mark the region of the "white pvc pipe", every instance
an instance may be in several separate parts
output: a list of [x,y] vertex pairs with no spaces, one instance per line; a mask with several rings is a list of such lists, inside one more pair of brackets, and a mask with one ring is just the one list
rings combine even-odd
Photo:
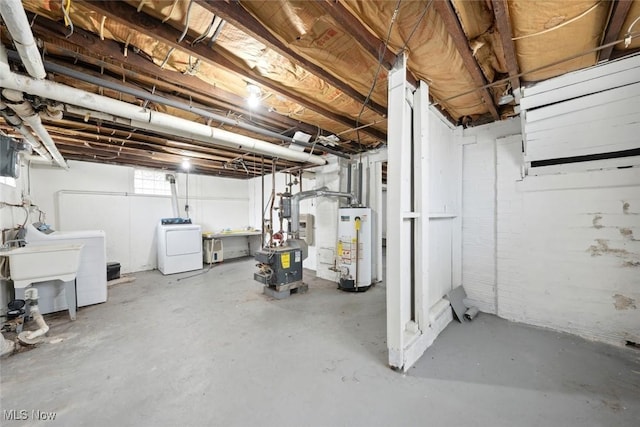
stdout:
[[264,141],[237,134],[221,129],[215,129],[209,126],[159,112],[149,110],[138,106],[57,83],[45,80],[38,80],[11,72],[6,61],[6,55],[0,54],[0,87],[12,89],[60,102],[106,113],[131,120],[131,125],[138,128],[189,138],[203,142],[283,159],[299,162],[306,162],[318,165],[326,165],[326,160],[320,156],[293,150]]
[[39,115],[35,114],[36,115],[24,117],[23,119],[33,130],[50,152],[53,159],[59,166],[65,169],[69,169],[69,167],[61,154],[55,145],[55,143],[44,126],[43,125]]
[[25,336],[27,340],[32,340],[38,338],[45,335],[49,331],[49,327],[43,317],[39,310],[38,305],[34,305],[30,307],[30,313],[33,319],[40,328],[35,331],[28,332]]
[[40,157],[40,158],[48,163],[52,163],[52,158],[48,151],[45,148],[33,135],[23,124],[22,124],[14,128],[19,131],[18,132],[22,134],[25,140],[31,145],[33,149]]
[[16,48],[27,71],[31,76],[37,79],[44,79],[46,74],[40,54],[34,38],[21,0],[0,0],[0,12],[15,44]]

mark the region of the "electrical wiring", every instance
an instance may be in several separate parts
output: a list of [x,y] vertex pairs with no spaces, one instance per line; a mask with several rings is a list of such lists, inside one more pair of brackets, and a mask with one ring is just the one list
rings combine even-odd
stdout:
[[[374,75],[374,79],[369,91],[363,103],[355,123],[357,129],[359,126],[362,115],[371,97],[377,83],[378,78],[382,67],[383,59],[387,49],[388,44],[390,40],[392,29],[397,17],[399,10],[400,5],[402,0],[398,0],[394,10],[382,50],[379,55],[377,69]],[[359,147],[362,152],[362,146],[360,138],[359,130],[356,130],[356,135]]]
[[401,52],[405,51],[405,50],[417,29],[420,24],[426,15],[430,7],[433,2],[433,0],[429,0],[429,1],[425,7],[420,17],[414,26],[408,37],[405,41],[400,51]]
[[68,38],[74,33],[74,26],[70,16],[70,12],[71,0],[61,0],[61,9],[64,16],[65,27],[66,26],[70,27],[70,32],[67,34],[65,34],[65,37]]
[[194,3],[194,0],[190,0],[187,10],[185,18],[184,28],[182,33],[180,37],[177,39],[178,43],[182,42],[186,36],[189,28],[189,25],[191,10]]
[[638,16],[630,25],[628,29],[626,35],[625,33],[624,44],[625,48],[628,48],[631,43],[632,38],[631,36],[631,32],[636,23],[640,22],[640,16]]
[[599,6],[605,3],[601,0],[579,15],[572,18],[557,25],[552,27],[538,32],[512,38],[512,41],[515,41],[545,34],[563,27],[582,18],[587,15],[594,10]]
[[621,39],[610,42],[565,58],[525,71],[519,73],[490,83],[435,102],[430,104],[431,106],[442,105],[442,103],[458,98],[475,92],[503,84],[508,83],[511,78],[518,78],[522,76],[540,71],[581,57],[607,48],[615,45],[619,43],[624,42],[626,38],[630,37],[632,39],[640,36],[640,31],[632,34],[628,34],[625,39]]

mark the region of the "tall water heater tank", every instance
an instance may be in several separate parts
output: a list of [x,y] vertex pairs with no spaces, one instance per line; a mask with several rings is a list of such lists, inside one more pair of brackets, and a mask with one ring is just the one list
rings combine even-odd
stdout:
[[337,259],[337,268],[340,274],[339,288],[346,291],[362,292],[367,290],[372,285],[372,256],[373,250],[372,246],[373,216],[370,208],[352,207],[352,208],[339,208]]

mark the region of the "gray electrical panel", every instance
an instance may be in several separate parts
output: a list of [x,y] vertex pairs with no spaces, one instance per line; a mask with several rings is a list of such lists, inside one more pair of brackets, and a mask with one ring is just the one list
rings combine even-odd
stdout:
[[299,238],[304,240],[308,246],[312,246],[314,243],[314,216],[311,214],[299,214]]

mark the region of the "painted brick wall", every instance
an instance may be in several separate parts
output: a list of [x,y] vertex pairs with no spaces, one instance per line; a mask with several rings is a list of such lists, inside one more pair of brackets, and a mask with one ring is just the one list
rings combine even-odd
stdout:
[[517,119],[475,128],[464,130],[463,163],[462,242],[462,282],[471,302],[485,312],[495,313],[496,260],[495,253],[496,219],[495,215],[496,195],[496,137],[520,133],[520,123]]
[[640,341],[640,239],[636,239],[640,232],[640,168],[602,170],[521,178],[521,141],[503,140],[497,143],[497,262],[498,314],[508,319],[569,332],[588,338],[620,345]]
[[523,176],[522,142],[517,126],[492,125],[465,132],[463,183],[463,284],[470,299],[484,311],[493,312],[504,318],[581,335],[587,338],[621,345],[627,341],[640,342],[640,187],[640,167],[569,172],[540,176]]

